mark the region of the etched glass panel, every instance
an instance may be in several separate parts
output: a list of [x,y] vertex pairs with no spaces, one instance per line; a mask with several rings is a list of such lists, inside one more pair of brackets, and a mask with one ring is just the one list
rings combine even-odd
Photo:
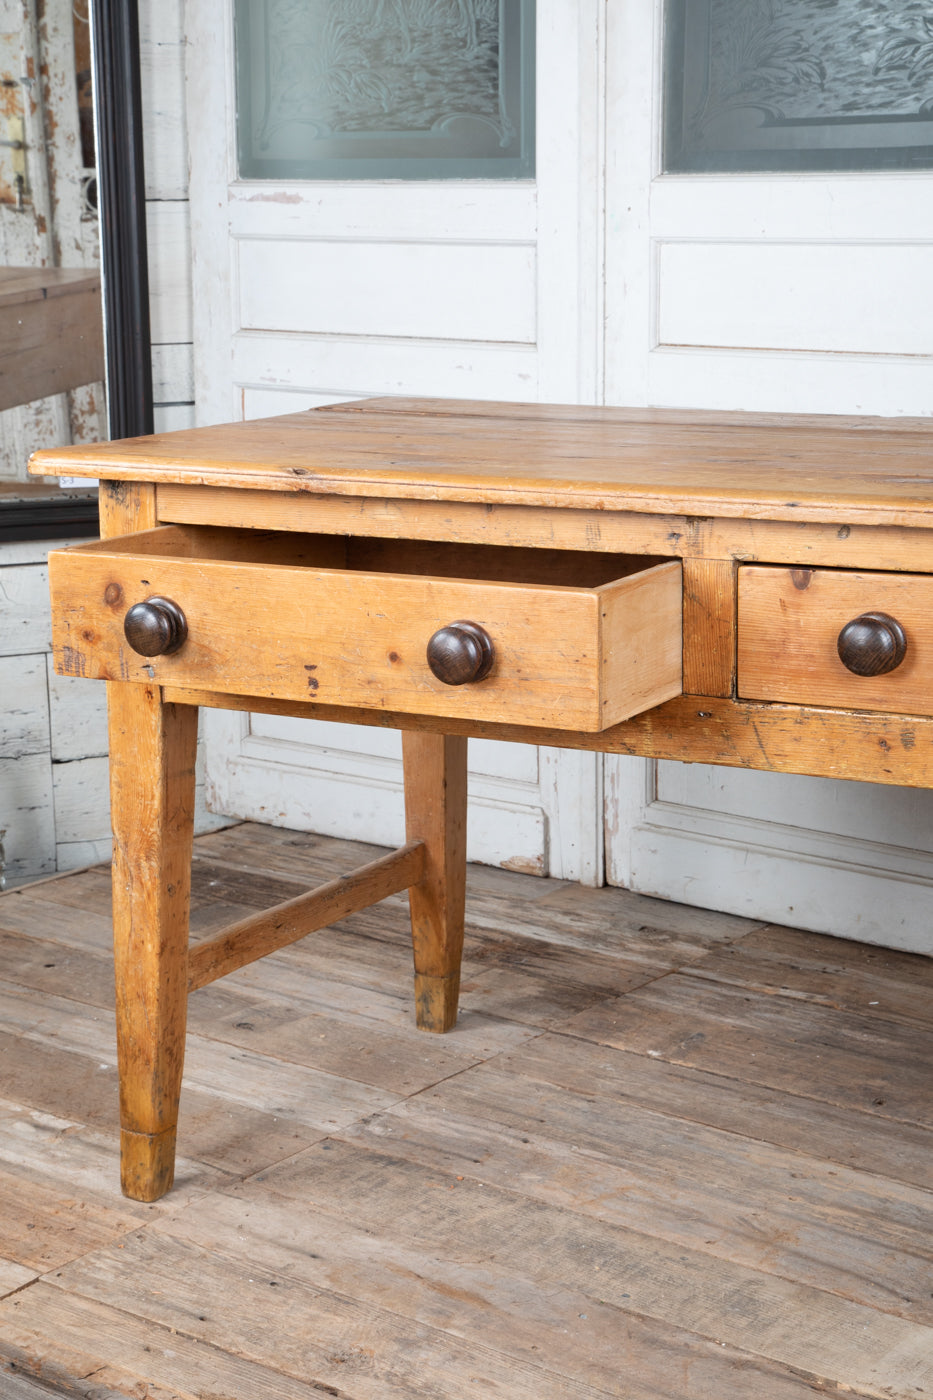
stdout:
[[239,172],[243,179],[495,178],[530,177],[534,172],[534,0],[235,0]]
[[664,170],[672,172],[703,171],[898,170],[933,167],[933,9],[929,0],[667,0],[665,12]]

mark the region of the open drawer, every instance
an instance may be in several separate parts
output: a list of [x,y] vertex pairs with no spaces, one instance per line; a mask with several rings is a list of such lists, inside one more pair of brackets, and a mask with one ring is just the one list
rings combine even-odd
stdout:
[[141,682],[430,715],[597,731],[681,694],[682,564],[639,556],[301,534],[194,526],[169,526],[54,552],[49,557],[55,664],[60,675]]

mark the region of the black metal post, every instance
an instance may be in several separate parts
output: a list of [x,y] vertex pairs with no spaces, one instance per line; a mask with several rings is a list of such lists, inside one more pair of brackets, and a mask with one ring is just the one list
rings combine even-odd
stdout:
[[136,0],[91,0],[98,178],[109,423],[111,439],[147,435],[154,431],[151,355],[138,13]]

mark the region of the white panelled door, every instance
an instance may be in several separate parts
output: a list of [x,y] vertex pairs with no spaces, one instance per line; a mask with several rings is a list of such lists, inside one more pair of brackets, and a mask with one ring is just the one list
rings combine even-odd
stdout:
[[[929,415],[933,410],[933,220],[933,171],[661,175],[662,0],[624,0],[610,6],[607,41],[607,401],[622,404],[819,413]],[[610,880],[644,892],[892,946],[932,953],[933,793],[614,757],[607,765],[607,866]],[[770,23],[788,55],[802,37],[789,21],[777,32],[792,7],[748,2],[766,29]],[[898,6],[848,6],[861,23],[871,9],[884,27]],[[858,126],[850,120],[835,127],[835,139],[855,139]],[[834,11],[828,22],[845,42],[844,17]],[[824,70],[821,102],[834,75]],[[901,6],[908,27],[914,13]],[[863,73],[873,67],[862,53]]]
[[[375,393],[471,398],[595,402],[600,398],[601,297],[598,0],[554,0],[537,6],[537,175],[535,180],[333,181],[241,180],[237,178],[232,4],[190,0],[186,5],[197,411],[199,423],[263,417]],[[403,819],[399,735],[349,726],[214,712],[207,723],[208,779],[217,810],[330,834],[387,843],[401,840]],[[602,880],[601,761],[595,756],[474,741],[471,745],[470,855],[473,859],[598,883]],[[393,9],[376,7],[382,24]]]

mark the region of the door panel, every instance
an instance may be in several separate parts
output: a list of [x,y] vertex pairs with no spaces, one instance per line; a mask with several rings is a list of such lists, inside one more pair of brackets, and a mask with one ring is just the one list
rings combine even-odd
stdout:
[[359,335],[531,343],[535,340],[535,267],[533,246],[464,243],[448,240],[434,242],[358,242],[317,238],[309,241],[243,239],[238,244],[239,327],[243,330],[302,332],[312,325],[316,334]]
[[659,242],[659,346],[782,350],[798,352],[844,352],[874,355],[929,355],[933,350],[933,244],[787,242],[774,239],[766,242],[706,241]]
[[[237,715],[211,711],[206,717],[211,736],[210,797],[247,818],[370,842],[398,845],[404,843],[404,808],[401,781],[401,737],[398,732],[261,715]],[[472,859],[531,874],[546,874],[549,865],[547,819],[540,797],[539,750],[528,746],[475,742],[470,745],[468,840]]]
[[931,953],[929,908],[933,890],[933,792],[823,779],[614,757],[607,759],[607,880],[639,891],[750,917],[922,953]]
[[[610,7],[607,46],[606,396],[608,402],[662,406],[797,412],[899,415],[930,413],[931,344],[925,311],[933,254],[929,222],[929,172],[662,175],[662,2]],[[933,794],[867,785],[620,758],[606,760],[608,880],[669,898],[919,951],[933,952],[927,905],[933,873],[930,841]]]

